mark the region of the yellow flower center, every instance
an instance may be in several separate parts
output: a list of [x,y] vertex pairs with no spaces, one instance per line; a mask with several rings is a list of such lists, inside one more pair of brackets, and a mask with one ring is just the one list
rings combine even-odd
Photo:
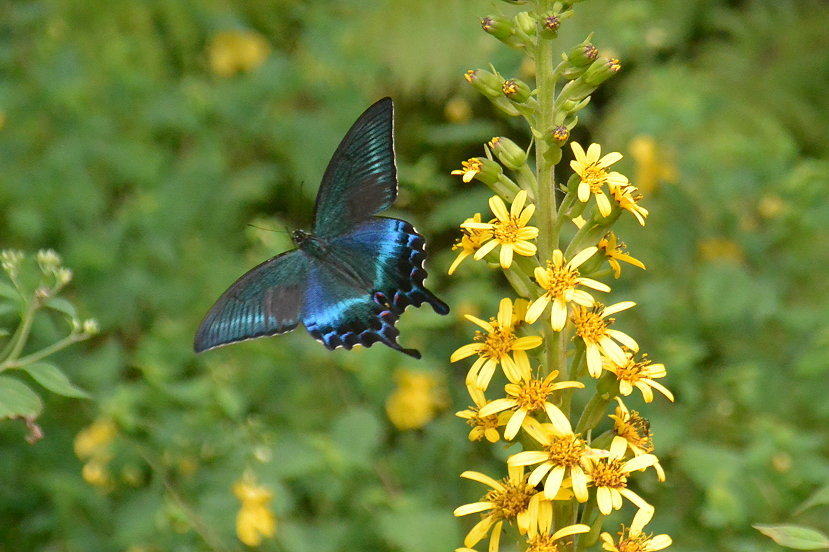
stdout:
[[489,429],[497,429],[499,425],[497,415],[493,414],[488,416],[482,417],[475,415],[467,420],[467,424],[473,427],[481,428],[481,437]]
[[596,463],[590,474],[596,487],[605,487],[613,489],[621,489],[625,488],[627,479],[626,475],[622,470],[622,464],[621,460],[617,459],[602,458],[599,462]]
[[581,459],[583,455],[585,447],[584,443],[577,435],[567,435],[563,436],[554,437],[550,443],[544,447],[549,455],[549,460],[553,465],[571,468],[579,465]]
[[580,175],[583,182],[589,185],[591,190],[594,194],[601,192],[601,186],[607,181],[607,173],[606,169],[593,163],[583,167]]
[[481,172],[483,165],[481,161],[476,158],[474,158],[467,161],[462,161],[462,169],[465,175],[471,173],[473,176]]
[[500,481],[503,486],[503,490],[498,490],[494,489],[488,492],[483,500],[493,503],[493,514],[497,517],[503,519],[514,519],[521,513],[526,511],[529,506],[530,500],[537,492],[534,487],[529,486],[523,481],[519,483],[515,483],[507,479]]
[[552,538],[552,535],[546,534],[541,534],[531,538],[528,542],[528,546],[525,552],[559,552],[560,548],[559,547]]
[[640,533],[634,536],[628,535],[625,539],[624,535],[625,531],[624,528],[619,534],[620,538],[616,547],[617,552],[648,552],[652,549],[648,546],[651,535]]
[[606,336],[607,327],[614,319],[610,319],[606,320],[601,317],[601,313],[604,307],[600,305],[595,305],[591,309],[579,307],[573,310],[572,319],[575,326],[577,335],[583,339],[586,343],[598,343],[602,337]]
[[544,405],[552,391],[552,384],[543,382],[543,380],[532,379],[528,381],[523,381],[517,385],[520,387],[514,395],[520,409],[530,411],[543,409]]
[[511,244],[519,241],[518,234],[521,228],[517,218],[510,215],[508,220],[497,223],[493,229],[493,236],[499,243],[506,244]]
[[650,425],[647,419],[640,416],[638,412],[634,411],[630,411],[629,416],[625,419],[620,417],[615,419],[614,428],[614,432],[625,439],[630,445],[639,449],[645,452],[649,452],[653,451],[653,445],[650,433]]
[[516,337],[511,327],[501,327],[495,319],[490,319],[490,323],[493,327],[494,331],[485,335],[481,331],[476,332],[475,341],[484,341],[484,348],[479,354],[486,357],[499,360],[508,355],[512,350],[513,345],[516,340]]
[[557,267],[548,262],[547,274],[549,281],[544,287],[551,298],[563,298],[566,292],[575,288],[579,277],[579,271],[576,269],[572,269],[564,265]]
[[620,367],[615,370],[618,381],[627,381],[634,384],[642,379],[650,377],[649,376],[647,368],[652,362],[643,356],[643,359],[638,362],[631,358],[628,361],[624,366]]

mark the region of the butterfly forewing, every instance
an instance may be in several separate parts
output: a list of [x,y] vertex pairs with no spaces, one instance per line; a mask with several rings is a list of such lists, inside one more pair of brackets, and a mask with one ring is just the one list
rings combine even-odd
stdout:
[[315,210],[314,232],[318,237],[327,238],[347,232],[349,228],[364,219],[389,208],[397,197],[397,181],[393,142],[393,104],[391,98],[383,98],[367,109],[357,120],[340,143],[327,168],[318,192]]
[[238,279],[216,302],[204,318],[197,331],[193,347],[197,352],[248,339],[279,334],[292,330],[301,320],[302,303],[308,283],[309,257],[299,249],[279,255],[255,267]]

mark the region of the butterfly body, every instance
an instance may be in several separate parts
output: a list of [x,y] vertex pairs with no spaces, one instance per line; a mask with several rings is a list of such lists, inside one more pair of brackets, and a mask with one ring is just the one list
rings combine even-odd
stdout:
[[298,248],[267,260],[238,279],[217,301],[204,318],[197,332],[194,347],[197,352],[239,341],[284,333],[303,323],[310,334],[330,349],[341,347],[349,349],[358,344],[367,347],[378,342],[416,358],[420,357],[418,350],[401,348],[397,341],[399,333],[394,324],[409,305],[418,306],[428,302],[438,314],[448,314],[449,307],[424,287],[425,240],[408,222],[395,218],[374,216],[393,204],[397,191],[396,169],[394,163],[391,99],[386,98],[374,104],[357,120],[341,143],[328,166],[317,197],[314,233],[296,229],[291,235]]

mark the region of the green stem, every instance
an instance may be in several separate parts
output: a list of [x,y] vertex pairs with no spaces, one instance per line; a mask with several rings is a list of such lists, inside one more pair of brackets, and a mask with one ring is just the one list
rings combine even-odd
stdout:
[[39,304],[37,298],[32,298],[29,302],[23,315],[21,322],[12,338],[0,354],[0,358],[4,359],[3,364],[0,364],[0,371],[8,368],[7,364],[14,361],[22,351],[28,338],[31,328],[35,312]]
[[12,368],[19,368],[31,364],[51,355],[73,344],[86,339],[86,334],[76,333],[72,333],[64,338],[44,348],[20,358],[11,357],[5,361],[0,366],[0,371]]

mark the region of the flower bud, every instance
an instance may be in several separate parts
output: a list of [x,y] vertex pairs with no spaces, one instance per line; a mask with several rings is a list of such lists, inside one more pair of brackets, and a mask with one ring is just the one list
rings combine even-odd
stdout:
[[536,35],[536,20],[526,12],[519,12],[514,18],[515,28],[528,37]]
[[561,22],[559,17],[549,12],[547,15],[543,16],[541,21],[542,31],[541,35],[545,38],[556,38],[558,34],[558,30]]
[[598,58],[598,51],[593,44],[586,42],[581,44],[580,44],[572,49],[567,56],[567,60],[575,67],[581,67],[589,65]]
[[55,270],[55,276],[56,282],[58,287],[63,287],[71,281],[73,275],[72,270],[67,268],[62,267]]
[[474,178],[488,185],[495,184],[503,173],[501,166],[496,162],[487,158],[477,157],[462,162],[462,169],[454,170],[450,174],[457,175],[462,175],[463,182],[469,182]]
[[569,139],[570,133],[569,129],[563,125],[558,125],[552,129],[551,134],[553,141],[559,145],[563,145]]
[[514,31],[513,23],[508,19],[495,15],[493,16],[487,16],[481,19],[481,24],[484,31],[500,40],[504,40],[513,35]]
[[520,80],[516,79],[509,79],[503,82],[501,90],[506,97],[512,101],[518,103],[524,103],[530,98],[531,90],[527,84]]
[[96,320],[91,318],[84,320],[83,325],[83,332],[90,336],[97,334],[99,332],[99,328],[98,324]]
[[525,164],[527,160],[527,156],[526,152],[510,139],[505,137],[494,137],[488,144],[490,149],[502,164],[512,170],[517,170]]
[[485,96],[492,98],[500,97],[502,93],[501,90],[502,82],[500,78],[492,72],[482,69],[468,70],[464,76],[465,80]]
[[61,258],[53,249],[42,249],[37,252],[36,259],[41,271],[45,274],[50,273],[57,269],[61,264]]
[[584,75],[584,81],[593,86],[597,86],[618,72],[621,68],[619,60],[615,58],[599,58],[592,64]]
[[2,269],[13,279],[17,277],[18,270],[25,257],[22,251],[7,249],[0,252],[0,264],[2,265]]

